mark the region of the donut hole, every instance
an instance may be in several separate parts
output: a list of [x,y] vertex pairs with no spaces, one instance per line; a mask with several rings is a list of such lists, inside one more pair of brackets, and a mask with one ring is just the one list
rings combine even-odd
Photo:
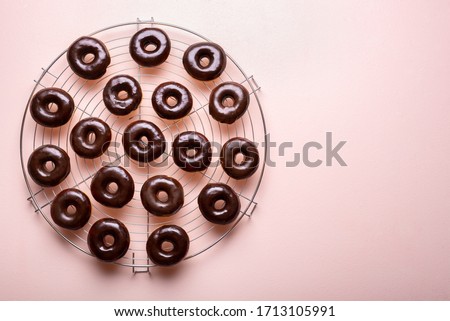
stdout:
[[163,241],[161,245],[161,249],[162,251],[168,253],[166,252],[170,252],[174,250],[174,244],[172,242],[168,241]]
[[52,102],[48,103],[50,104],[47,104],[47,109],[50,113],[54,113],[58,112],[59,107],[58,106],[56,103]]
[[175,107],[178,103],[178,99],[174,96],[168,96],[166,100],[167,105],[170,107]]
[[113,246],[115,242],[115,239],[113,235],[108,235],[110,234],[103,236],[103,243],[105,246],[105,247],[109,248]]
[[221,210],[225,208],[226,202],[224,200],[220,199],[214,202],[214,209],[217,210]]
[[211,57],[210,57],[206,55],[201,55],[199,59],[199,63],[200,67],[205,68],[209,67],[212,61]]
[[44,170],[49,173],[55,170],[56,165],[55,164],[53,161],[46,161],[44,164]]
[[111,193],[109,194],[113,194],[117,193],[119,188],[117,183],[113,182],[109,182],[111,183],[108,183],[106,188],[107,192]]
[[85,64],[90,64],[94,61],[95,57],[95,54],[91,53],[85,53],[87,54],[83,55],[82,60]]
[[66,213],[70,215],[72,215],[76,214],[77,210],[75,206],[73,205],[69,205],[66,210]]
[[120,90],[117,94],[117,98],[121,100],[125,100],[129,98],[129,96],[128,92],[124,90]]
[[142,136],[138,141],[139,146],[144,149],[148,147],[149,143],[149,141],[148,137],[144,136]]
[[245,162],[246,158],[244,154],[242,153],[236,153],[234,156],[234,163],[238,165],[242,165]]
[[96,140],[96,136],[95,132],[89,132],[87,135],[87,143],[90,144],[94,144]]
[[189,158],[193,158],[197,155],[198,151],[196,148],[190,148],[186,150],[186,156]]
[[225,107],[233,107],[235,104],[235,99],[231,96],[227,96],[229,95],[225,96],[222,100],[222,106]]
[[159,201],[164,203],[168,201],[169,199],[168,193],[165,191],[162,190],[157,192],[156,197]]
[[145,42],[143,46],[143,50],[150,53],[154,52],[158,49],[158,45],[154,42],[150,41],[146,42]]

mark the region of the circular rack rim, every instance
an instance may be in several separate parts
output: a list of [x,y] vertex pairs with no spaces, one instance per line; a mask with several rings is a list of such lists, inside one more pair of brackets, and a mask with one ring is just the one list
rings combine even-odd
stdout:
[[[213,242],[201,250],[193,254],[186,256],[184,260],[192,258],[210,249],[228,235],[237,225],[245,215],[250,216],[247,212],[253,203],[252,213],[256,205],[254,199],[260,187],[265,168],[268,151],[267,140],[267,133],[265,120],[263,110],[257,92],[260,88],[252,76],[249,77],[230,55],[226,53],[227,58],[234,64],[247,82],[251,89],[259,109],[263,131],[263,140],[264,154],[262,158],[261,171],[258,179],[255,185],[252,196],[248,198],[249,202],[247,206],[238,217],[231,225],[227,231],[226,231]],[[44,213],[42,207],[36,199],[37,193],[34,193],[27,176],[27,172],[24,157],[23,145],[24,137],[24,128],[28,113],[31,100],[39,85],[43,86],[40,82],[53,66],[67,51],[67,49],[62,52],[49,64],[47,68],[42,68],[42,72],[39,78],[34,82],[36,83],[28,99],[22,120],[20,136],[20,154],[22,170],[29,194],[28,200],[31,202],[35,209],[63,239],[79,250],[91,256],[93,255],[63,234]],[[98,30],[88,35],[93,36],[102,32],[112,29],[125,26],[134,25],[138,28],[142,25],[146,25],[155,26],[153,25],[165,26],[180,30],[196,36],[205,41],[212,42],[209,39],[189,29],[173,24],[161,22],[157,22],[152,18],[149,20],[141,20],[138,18],[136,22],[129,22],[112,25]],[[132,254],[132,263],[110,262],[114,264],[133,268],[133,273],[141,272],[136,268],[147,268],[145,272],[149,272],[148,268],[156,266],[147,261],[147,264],[134,264],[134,251]],[[36,139],[36,130],[34,135]],[[74,185],[78,186],[78,182]],[[251,116],[249,112],[250,121]]]

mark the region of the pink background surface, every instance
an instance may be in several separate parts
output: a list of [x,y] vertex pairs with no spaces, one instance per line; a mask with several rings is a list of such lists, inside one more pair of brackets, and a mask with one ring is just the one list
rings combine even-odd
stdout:
[[[1,214],[0,299],[173,300],[279,300],[446,300],[450,299],[450,143],[450,89],[450,39],[450,3],[446,1],[312,1],[115,1],[3,1],[1,5],[2,75],[0,79],[3,97],[0,133],[2,145]],[[258,206],[251,220],[244,220],[230,236],[209,251],[174,268],[152,270],[152,274],[132,275],[131,269],[103,264],[78,251],[60,238],[29,204],[19,161],[19,137],[22,114],[41,67],[45,67],[77,37],[114,24],[153,17],[157,20],[185,26],[221,44],[262,87],[260,95],[272,141],[293,141],[295,147],[282,156],[271,153],[277,167],[268,167],[257,200]],[[348,141],[340,153],[349,166],[309,168],[303,165],[287,169],[285,163],[309,141],[324,143],[327,131],[332,132],[335,141]]]

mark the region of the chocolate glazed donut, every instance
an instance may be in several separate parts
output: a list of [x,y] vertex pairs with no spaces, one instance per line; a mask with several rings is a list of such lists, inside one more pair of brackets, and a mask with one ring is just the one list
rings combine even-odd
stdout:
[[[247,139],[241,137],[237,137],[231,139],[225,143],[221,150],[220,159],[221,164],[225,172],[231,177],[235,179],[244,179],[249,177],[255,173],[259,165],[259,153],[255,144]],[[238,154],[243,154],[243,161],[238,163],[235,159]]]
[[[139,120],[130,124],[125,128],[123,136],[123,142],[125,153],[132,159],[142,163],[153,161],[162,155],[166,148],[166,143],[164,135],[156,125],[149,121]],[[144,136],[147,142],[143,140]]]
[[[116,115],[122,116],[127,115],[133,111],[137,109],[142,99],[142,91],[140,86],[137,80],[130,76],[126,75],[117,75],[109,80],[105,87],[103,91],[103,100],[105,105],[110,112]],[[126,97],[122,97],[118,94],[122,91],[126,93]]]
[[[240,210],[240,202],[239,198],[232,188],[225,184],[221,183],[210,183],[203,188],[198,197],[198,202],[199,208],[203,216],[210,222],[223,225],[231,223],[238,215]],[[223,201],[224,205],[218,209],[217,205],[217,201]]]
[[[88,234],[87,242],[91,253],[98,258],[104,261],[112,262],[117,260],[124,256],[128,250],[130,243],[130,235],[125,225],[117,219],[107,218],[99,220],[93,224]],[[109,244],[106,240],[107,235],[113,238],[113,243]]]
[[[74,110],[74,102],[72,98],[68,93],[61,89],[52,87],[50,88],[46,88],[39,91],[33,96],[30,106],[30,113],[34,120],[40,125],[48,127],[58,127],[67,123],[70,119]],[[57,110],[53,111],[50,109],[51,103],[57,106]]]
[[[235,82],[226,82],[219,85],[212,90],[209,101],[209,113],[214,119],[220,122],[229,124],[233,123],[245,113],[248,107],[250,100],[249,93],[245,87]],[[226,106],[225,103],[228,97],[233,102],[231,106]]]
[[[175,214],[184,205],[184,193],[182,185],[174,178],[163,175],[158,175],[150,178],[143,184],[140,194],[143,205],[148,212],[158,216],[167,216]],[[167,200],[165,201],[160,199],[158,194],[164,191],[167,195]]]
[[[91,203],[88,197],[78,189],[71,188],[62,191],[53,199],[51,206],[51,216],[54,222],[59,226],[67,229],[76,230],[82,228],[88,221],[91,215]],[[76,209],[74,213],[69,213],[69,207],[72,206]]]
[[[91,192],[94,199],[105,206],[116,208],[120,208],[124,206],[133,198],[134,192],[134,182],[132,177],[124,168],[117,166],[110,166],[106,167],[102,167],[94,176],[91,183]],[[113,183],[117,185],[117,190],[113,190],[111,186]]]
[[[226,55],[222,47],[214,43],[206,42],[199,42],[188,47],[183,56],[183,64],[186,71],[194,78],[198,80],[205,81],[212,80],[220,76],[226,67]],[[204,67],[201,61],[205,58],[209,61]]]
[[[58,146],[52,145],[43,145],[34,150],[30,156],[28,162],[28,172],[35,183],[44,187],[52,187],[59,184],[67,177],[70,172],[70,159],[66,152]],[[53,168],[48,165],[52,164]]]
[[[109,147],[111,139],[111,130],[107,123],[97,118],[88,118],[82,120],[75,125],[70,134],[70,140],[72,148],[79,157],[92,159],[101,156]],[[94,135],[94,140],[90,142],[90,134]]]
[[[148,256],[152,262],[158,265],[165,266],[173,265],[181,261],[186,255],[189,249],[190,242],[188,234],[181,227],[174,225],[164,225],[154,231],[149,237],[146,244],[146,248]],[[163,249],[163,246],[165,242],[169,243],[174,247],[170,250]]]
[[[173,159],[176,165],[187,172],[191,172],[202,171],[209,167],[212,155],[211,144],[205,136],[195,131],[187,131],[178,135],[173,142]],[[189,151],[194,153],[187,152]]]
[[[153,67],[162,64],[166,60],[169,55],[171,47],[171,43],[169,38],[163,30],[156,28],[145,28],[134,34],[130,41],[129,48],[131,57],[140,65],[146,67]],[[155,48],[154,50],[148,50],[147,47],[152,44]]]
[[[152,104],[155,111],[161,118],[170,119],[178,119],[183,117],[187,115],[191,110],[193,103],[192,96],[188,89],[184,86],[176,82],[166,82],[161,84],[157,87],[153,93],[152,98]],[[169,105],[168,101],[171,97],[176,100],[176,105]]]
[[[67,58],[69,65],[75,74],[83,78],[91,80],[98,79],[104,75],[111,60],[107,49],[103,43],[97,39],[90,37],[81,37],[71,44],[67,52]],[[85,61],[86,56],[90,54],[94,56],[93,60],[89,62]]]

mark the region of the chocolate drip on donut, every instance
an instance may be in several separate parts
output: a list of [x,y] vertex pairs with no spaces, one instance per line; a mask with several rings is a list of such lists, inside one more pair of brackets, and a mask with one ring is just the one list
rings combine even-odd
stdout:
[[[101,156],[109,147],[111,139],[111,131],[109,125],[100,119],[96,118],[88,118],[82,120],[75,125],[70,134],[70,141],[72,148],[79,157],[92,159]],[[94,139],[91,142],[91,134]]]
[[[52,87],[43,89],[37,92],[33,97],[30,104],[30,113],[34,120],[39,124],[43,126],[52,128],[61,126],[67,123],[70,119],[74,110],[74,102],[71,96],[64,90]],[[50,107],[54,104],[55,110]]]
[[[167,119],[177,119],[181,118],[185,116],[191,111],[193,103],[192,95],[186,87],[176,82],[166,82],[161,84],[157,87],[153,93],[152,98],[152,104],[155,111],[159,117]],[[176,102],[173,105],[169,104],[169,99],[172,99]]]
[[[186,255],[189,249],[190,242],[188,234],[181,227],[174,225],[165,225],[152,232],[147,241],[146,248],[148,256],[152,262],[158,265],[167,266],[173,265],[181,261]],[[172,249],[168,250],[164,248],[164,243],[171,243]]]
[[[260,159],[258,150],[255,144],[247,139],[240,137],[235,137],[226,142],[222,148],[220,156],[220,161],[223,169],[229,176],[235,179],[244,179],[253,175],[258,168]],[[241,162],[236,161],[236,156],[242,154],[243,158]]]
[[[128,250],[130,243],[130,235],[125,225],[117,219],[107,218],[99,220],[93,224],[88,234],[87,242],[91,253],[98,258],[104,261],[112,262],[117,260],[124,256]],[[107,236],[111,239],[112,243],[107,240]]]
[[205,136],[197,132],[192,131],[188,131],[180,134],[176,137],[173,143],[173,150],[172,152],[174,161],[177,166],[186,171],[191,172],[202,171],[208,168],[211,162],[212,153],[211,148],[211,144]]
[[[235,82],[226,82],[219,85],[212,90],[209,101],[209,113],[214,119],[222,123],[231,124],[241,117],[247,110],[250,100],[249,93],[245,87]],[[232,102],[231,106],[227,106],[226,102],[228,98]]]
[[44,187],[52,187],[59,184],[67,177],[70,172],[70,161],[69,157],[65,151],[59,147],[54,145],[43,145],[34,150],[30,156],[28,162],[28,172],[35,183]]
[[[183,64],[186,71],[195,79],[203,81],[209,81],[218,78],[226,68],[226,55],[223,49],[217,44],[209,42],[199,42],[188,47],[183,56]],[[206,65],[202,62],[206,60]]]
[[[51,216],[54,222],[59,226],[67,229],[76,230],[81,228],[88,222],[91,215],[91,203],[87,195],[77,189],[72,188],[61,191],[54,199],[51,205]],[[74,212],[70,212],[69,208],[72,206],[74,208]]]
[[[118,166],[106,166],[101,168],[100,168],[93,178],[91,184],[91,193],[95,200],[105,206],[116,208],[120,208],[126,205],[134,197],[134,181],[131,175],[124,169]],[[112,184],[117,185],[117,190],[112,189]]]
[[[223,225],[231,223],[238,215],[240,210],[240,202],[239,198],[232,188],[225,184],[221,183],[210,183],[203,188],[198,197],[198,202],[199,208],[203,216],[210,222]],[[217,202],[223,201],[223,205],[219,207]]]
[[145,163],[153,161],[162,155],[166,148],[166,141],[162,132],[154,123],[143,120],[138,120],[128,125],[124,131],[122,140],[125,152],[130,158],[141,163]]
[[[149,178],[143,185],[140,194],[143,205],[148,212],[158,216],[167,216],[172,215],[179,211],[184,203],[184,193],[182,185],[174,178],[163,175],[159,175]],[[167,200],[162,200],[160,196],[161,191],[167,194]]]
[[[130,40],[129,49],[131,57],[140,65],[146,67],[153,67],[161,64],[168,58],[171,48],[171,43],[169,38],[163,30],[156,28],[146,28],[137,32]],[[148,48],[152,46],[155,48]]]
[[[111,60],[107,48],[100,40],[90,37],[81,37],[71,44],[67,52],[67,59],[70,66],[74,73],[83,78],[91,80],[98,79],[105,74]],[[86,61],[89,55],[93,56],[92,61]]]

